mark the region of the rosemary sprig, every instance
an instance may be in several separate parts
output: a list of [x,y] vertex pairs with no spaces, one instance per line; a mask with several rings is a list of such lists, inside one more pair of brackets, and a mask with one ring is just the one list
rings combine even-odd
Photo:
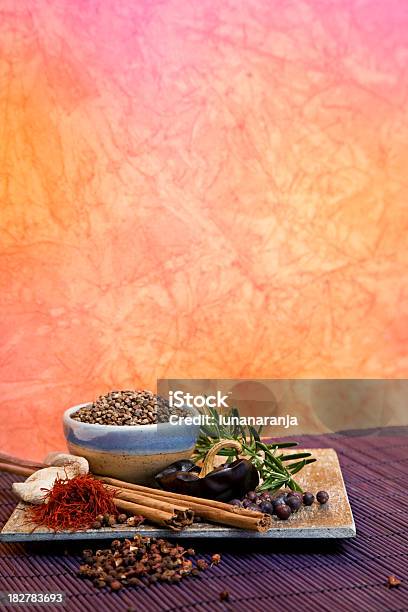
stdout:
[[[310,453],[304,452],[289,454],[280,453],[281,449],[296,447],[298,442],[285,442],[269,444],[263,443],[260,438],[262,426],[256,428],[249,425],[240,424],[240,415],[237,408],[232,408],[225,416],[229,421],[228,425],[219,421],[219,414],[215,408],[206,408],[203,414],[207,414],[211,419],[211,425],[205,425],[201,426],[200,434],[197,440],[194,457],[196,461],[203,460],[213,445],[222,439],[235,440],[241,444],[242,450],[241,455],[253,462],[259,473],[262,482],[257,491],[274,491],[286,486],[295,491],[302,491],[301,487],[293,478],[304,466],[316,461]],[[239,457],[236,449],[221,449],[219,454],[227,457],[227,464]],[[236,417],[232,421],[229,417]]]

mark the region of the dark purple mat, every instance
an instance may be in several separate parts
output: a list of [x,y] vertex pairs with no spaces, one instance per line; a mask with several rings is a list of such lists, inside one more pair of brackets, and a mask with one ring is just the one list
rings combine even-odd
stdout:
[[[389,612],[408,611],[408,536],[406,515],[408,503],[408,428],[390,428],[344,434],[304,437],[301,442],[307,447],[334,447],[339,455],[357,527],[357,539],[342,542],[300,541],[285,542],[271,541],[251,544],[238,542],[200,543],[196,547],[207,559],[212,552],[222,553],[222,563],[197,578],[189,578],[176,585],[159,584],[148,588],[130,589],[114,594],[98,591],[88,582],[77,578],[76,573],[79,562],[79,549],[77,544],[32,545],[0,544],[0,591],[25,592],[64,591],[66,610],[83,612],[133,610],[138,612],[179,611],[211,612],[215,610],[239,612],[286,610],[345,612]],[[0,473],[0,527],[4,524],[16,505],[8,487],[16,477]],[[387,577],[392,574],[403,580],[400,587],[392,589],[386,587]],[[220,603],[219,594],[226,589],[230,595],[229,603]],[[60,606],[44,606],[48,609],[62,610]],[[40,610],[36,605],[24,608]]]

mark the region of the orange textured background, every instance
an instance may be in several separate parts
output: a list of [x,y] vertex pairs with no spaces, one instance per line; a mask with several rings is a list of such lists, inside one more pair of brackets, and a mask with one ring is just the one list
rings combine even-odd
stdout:
[[64,408],[116,387],[155,387],[157,377],[405,377],[408,372],[407,204],[408,80],[408,4],[397,0],[321,0],[220,2],[80,0],[68,1],[0,0],[0,133],[1,261],[0,450],[36,458],[63,445],[60,418]]

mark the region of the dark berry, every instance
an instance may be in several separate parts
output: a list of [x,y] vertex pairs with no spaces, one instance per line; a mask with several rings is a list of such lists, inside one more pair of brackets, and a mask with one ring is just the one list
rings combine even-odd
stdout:
[[259,508],[256,504],[252,503],[248,506],[247,505],[247,509],[250,510],[257,512],[259,512]]
[[287,495],[287,497],[296,497],[300,499],[300,500],[302,504],[303,498],[303,494],[297,491],[290,491]]
[[259,508],[260,508],[261,512],[266,513],[271,515],[274,513],[274,509],[272,503],[268,501],[262,501]]
[[279,505],[284,505],[285,503],[285,498],[282,496],[280,496],[272,500],[274,501],[272,502],[275,509],[276,511],[276,507]]
[[287,497],[286,503],[294,513],[296,511],[301,507],[302,503],[298,496],[291,496],[291,495]]
[[252,502],[256,500],[257,499],[257,495],[255,491],[249,491],[246,496],[248,500],[250,500]]
[[280,504],[282,505],[278,505],[275,509],[275,512],[278,518],[282,520],[287,520],[290,516],[292,512],[290,507],[289,506],[285,504]]
[[249,504],[250,506],[252,502],[248,499],[245,498],[242,502],[243,509],[244,508],[248,508]]
[[303,502],[305,506],[310,506],[313,504],[314,500],[315,499],[313,494],[310,492],[305,492],[303,495]]
[[260,496],[261,500],[264,501],[271,501],[271,497],[269,493],[267,492],[262,492]]
[[229,502],[230,504],[231,505],[240,507],[241,505],[241,501],[238,499],[233,499]]
[[319,491],[316,496],[317,501],[321,504],[325,504],[329,500],[329,496],[327,492],[325,491]]

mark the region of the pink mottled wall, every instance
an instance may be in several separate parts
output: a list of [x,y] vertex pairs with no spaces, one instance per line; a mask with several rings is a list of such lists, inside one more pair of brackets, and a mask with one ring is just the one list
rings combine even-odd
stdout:
[[115,387],[155,386],[156,377],[402,377],[408,374],[407,196],[408,88],[408,4],[397,0],[247,0],[243,1],[129,0],[0,0],[0,131],[1,265],[0,450],[36,458],[63,444],[59,418],[64,408]]

